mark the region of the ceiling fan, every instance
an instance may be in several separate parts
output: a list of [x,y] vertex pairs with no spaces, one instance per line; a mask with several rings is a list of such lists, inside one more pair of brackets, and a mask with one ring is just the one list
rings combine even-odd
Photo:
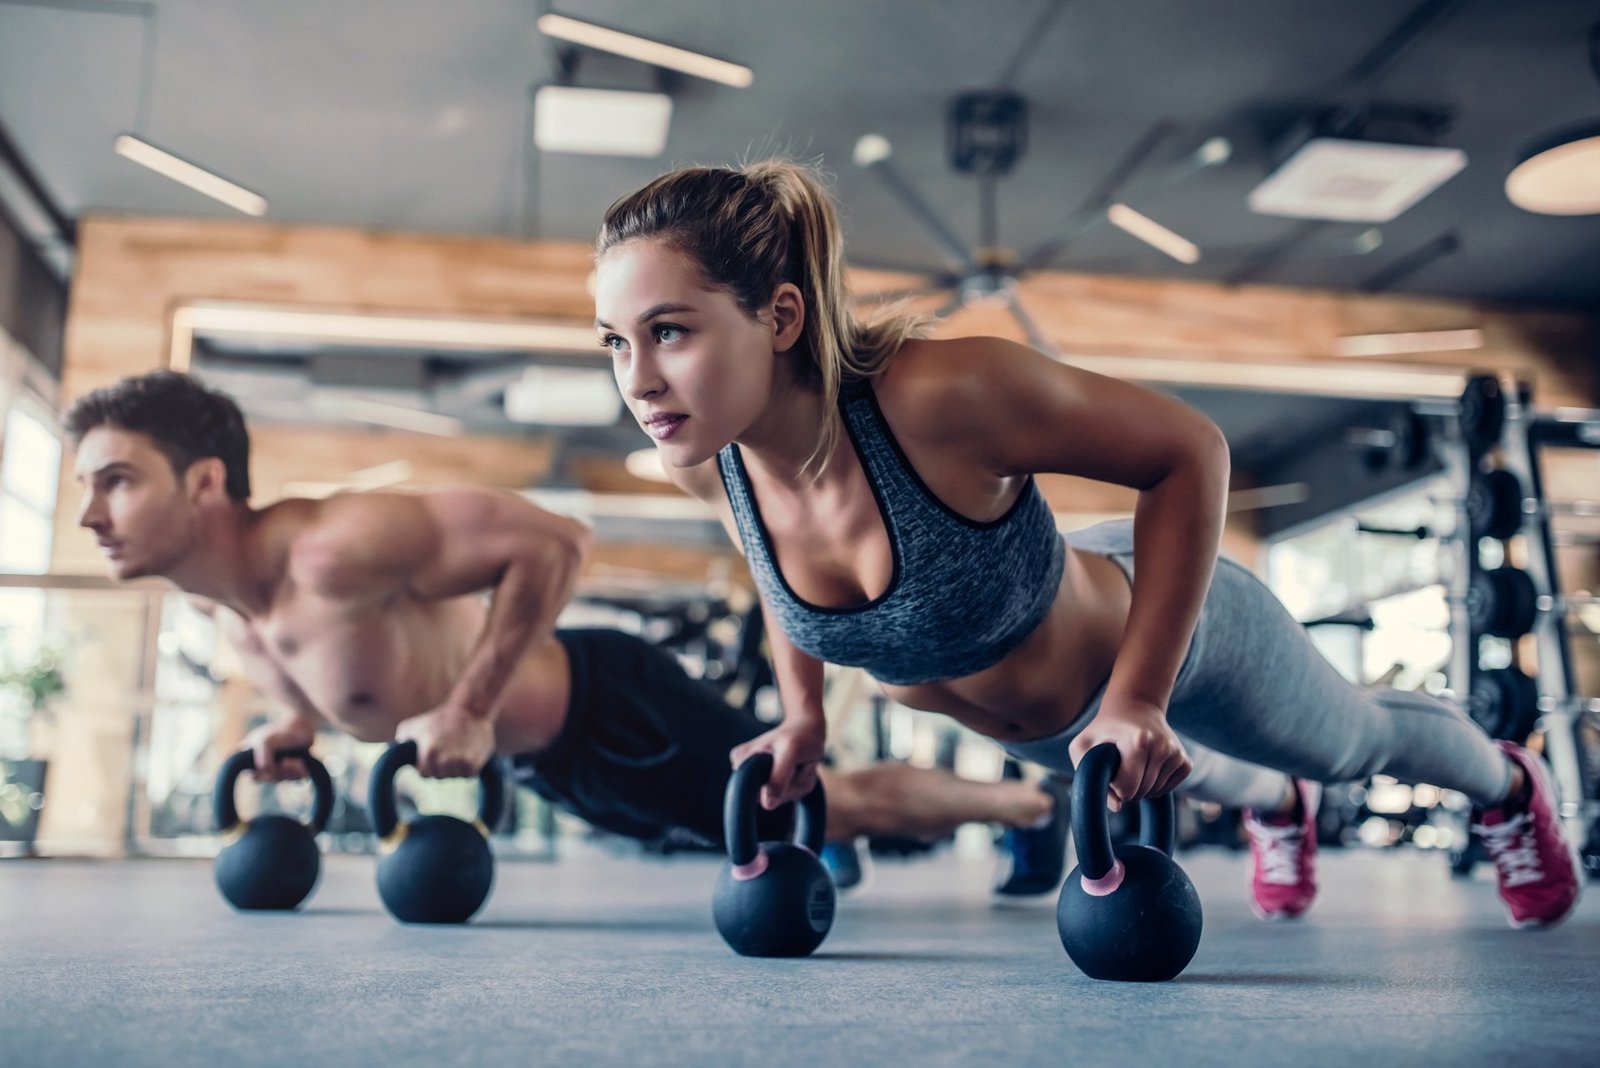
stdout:
[[[1048,269],[1068,248],[1102,225],[1108,223],[1186,265],[1198,262],[1202,251],[1192,242],[1127,204],[1128,199],[1146,202],[1155,194],[1229,161],[1234,156],[1234,140],[1214,133],[1152,172],[1149,164],[1180,134],[1175,123],[1162,120],[1126,151],[1053,238],[1019,254],[1000,246],[996,206],[997,184],[1015,168],[1027,149],[1028,100],[1010,88],[1068,2],[1048,1],[991,89],[956,95],[948,106],[946,129],[951,168],[978,180],[980,205],[977,246],[969,247],[894,165],[892,145],[882,134],[868,133],[856,140],[853,163],[874,173],[925,229],[947,262],[938,269],[853,259],[858,265],[927,276],[924,285],[864,297],[870,303],[949,293],[934,315],[941,318],[973,304],[998,303],[1006,307],[1035,347],[1059,355],[1020,303],[1017,284],[1029,274]],[[1461,0],[1423,0],[1323,94],[1334,106],[1310,109],[1335,121],[1340,136],[1365,138],[1367,123],[1402,118],[1423,129],[1393,139],[1430,145],[1446,123],[1423,109],[1374,106],[1368,87],[1421,36],[1444,21]],[[1368,256],[1383,244],[1383,234],[1371,225],[1331,223],[1313,212],[1278,241],[1252,247],[1207,247],[1206,261],[1240,261],[1224,280],[1231,285],[1251,281],[1280,261]],[[1448,232],[1397,259],[1365,281],[1360,288],[1379,292],[1429,263],[1458,251],[1459,238]],[[1124,192],[1137,185],[1135,197]]]
[[[947,263],[941,268],[912,268],[927,275],[926,285],[867,297],[873,303],[948,292],[949,298],[934,314],[940,318],[977,303],[999,303],[1007,307],[1034,346],[1051,353],[1055,351],[1019,301],[1018,284],[1027,275],[1047,268],[1071,245],[1103,224],[1110,224],[1185,264],[1197,262],[1201,253],[1193,243],[1118,199],[1123,189],[1178,132],[1175,124],[1162,121],[1129,149],[1102,182],[1066,220],[1056,235],[1020,255],[1000,245],[997,212],[998,183],[1014,169],[1026,151],[1028,107],[1025,97],[1005,89],[965,92],[953,98],[948,108],[946,129],[950,164],[955,171],[978,179],[980,208],[977,246],[969,247],[935,211],[894,164],[891,144],[884,136],[870,132],[856,140],[852,162],[876,175],[926,230]],[[1228,161],[1234,151],[1228,138],[1213,135],[1140,184],[1145,197]],[[904,265],[880,265],[862,259],[859,264],[904,272]]]

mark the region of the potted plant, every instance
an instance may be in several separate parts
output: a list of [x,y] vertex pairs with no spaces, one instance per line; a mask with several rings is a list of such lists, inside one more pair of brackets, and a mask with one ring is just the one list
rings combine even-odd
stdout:
[[47,761],[31,758],[28,738],[33,717],[49,717],[49,702],[65,689],[61,650],[43,643],[28,656],[10,657],[0,667],[0,841],[20,842],[25,850],[31,850],[43,805]]

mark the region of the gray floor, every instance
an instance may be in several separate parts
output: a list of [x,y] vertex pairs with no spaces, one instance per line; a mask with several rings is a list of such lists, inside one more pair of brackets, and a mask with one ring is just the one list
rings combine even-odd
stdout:
[[1592,895],[1561,929],[1518,933],[1505,925],[1486,869],[1471,881],[1451,881],[1437,855],[1349,853],[1325,858],[1323,899],[1304,923],[1263,925],[1245,909],[1240,859],[1210,852],[1185,857],[1208,909],[1199,955],[1179,981],[1152,987],[1095,983],[1074,970],[1055,937],[1052,906],[996,909],[986,896],[987,862],[953,856],[878,865],[869,888],[846,899],[833,933],[815,959],[781,962],[740,959],[723,946],[709,920],[708,895],[716,867],[702,857],[667,861],[579,852],[558,864],[502,863],[492,901],[470,928],[406,928],[392,922],[374,897],[369,860],[331,857],[307,910],[291,915],[236,915],[217,898],[204,862],[0,862],[0,1063],[9,1068],[46,1065],[377,1064],[974,1064],[1219,1065],[1600,1064],[1600,896]]

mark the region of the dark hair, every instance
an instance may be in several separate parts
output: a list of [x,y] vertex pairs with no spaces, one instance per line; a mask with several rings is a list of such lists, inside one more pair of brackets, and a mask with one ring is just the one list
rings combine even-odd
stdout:
[[613,204],[606,213],[596,241],[596,259],[618,244],[637,238],[654,238],[691,258],[708,286],[726,291],[752,317],[784,281],[798,286],[806,307],[802,333],[812,378],[822,393],[824,414],[816,446],[806,466],[824,464],[842,430],[835,403],[842,383],[877,375],[905,341],[923,332],[927,317],[892,312],[870,322],[859,321],[852,313],[847,285],[842,232],[831,195],[816,168],[790,160],[766,160],[739,167],[696,167],[674,170]]
[[242,502],[250,498],[248,431],[237,403],[225,393],[204,386],[187,374],[163,370],[123,379],[114,385],[90,392],[71,406],[64,419],[66,432],[76,448],[92,429],[104,424],[149,436],[180,477],[197,460],[214,457],[221,459],[226,469],[225,489],[232,500]]

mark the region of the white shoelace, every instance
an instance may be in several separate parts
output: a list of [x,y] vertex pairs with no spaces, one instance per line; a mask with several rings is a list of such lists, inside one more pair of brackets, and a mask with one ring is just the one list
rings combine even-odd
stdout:
[[1246,825],[1260,861],[1263,882],[1277,885],[1293,885],[1300,880],[1298,861],[1299,852],[1305,829],[1295,824],[1279,827],[1250,820]]
[[1533,824],[1531,814],[1523,813],[1501,823],[1491,825],[1477,824],[1472,828],[1480,837],[1498,868],[1505,886],[1514,887],[1543,880],[1543,876],[1532,832],[1522,833]]

